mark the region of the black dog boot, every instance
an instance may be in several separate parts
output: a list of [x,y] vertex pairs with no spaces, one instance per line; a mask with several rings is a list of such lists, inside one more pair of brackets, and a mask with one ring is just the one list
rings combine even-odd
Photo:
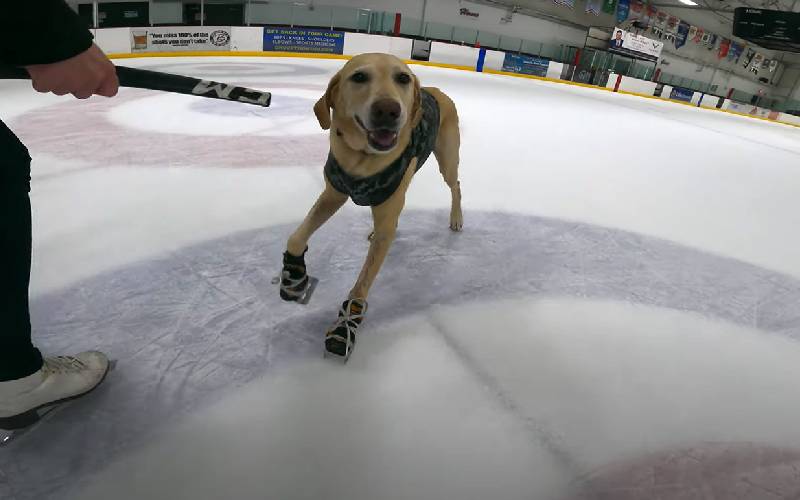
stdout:
[[356,331],[361,323],[367,308],[367,300],[354,298],[344,302],[339,312],[337,321],[326,334],[325,343],[325,352],[326,356],[329,354],[342,358],[344,362],[347,362],[354,348],[356,337]]
[[287,251],[283,253],[283,266],[280,278],[280,297],[286,301],[294,301],[303,304],[307,304],[316,285],[317,280],[308,276],[304,259],[305,254],[308,250],[307,246],[302,255],[298,256],[294,256]]

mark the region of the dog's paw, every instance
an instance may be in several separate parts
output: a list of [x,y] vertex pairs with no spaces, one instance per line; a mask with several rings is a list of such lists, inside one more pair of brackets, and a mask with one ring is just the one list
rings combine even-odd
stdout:
[[453,231],[458,232],[462,231],[463,225],[463,216],[460,210],[451,213],[450,220],[450,229]]

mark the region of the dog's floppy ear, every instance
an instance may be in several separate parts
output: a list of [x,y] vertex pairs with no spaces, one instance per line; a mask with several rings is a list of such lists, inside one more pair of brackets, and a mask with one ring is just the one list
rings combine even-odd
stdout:
[[419,80],[416,75],[413,76],[414,88],[414,96],[410,115],[411,117],[411,123],[412,127],[416,127],[418,125],[422,118],[421,92]]
[[314,112],[322,129],[327,130],[331,127],[331,110],[334,106],[336,95],[341,77],[341,72],[337,72],[332,78],[329,83],[326,91],[314,106]]

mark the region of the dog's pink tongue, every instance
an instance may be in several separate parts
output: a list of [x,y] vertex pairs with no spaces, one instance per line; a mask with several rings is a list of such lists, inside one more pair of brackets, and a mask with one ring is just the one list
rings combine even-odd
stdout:
[[372,139],[379,145],[387,147],[392,145],[396,137],[396,133],[392,131],[388,130],[377,130],[372,133]]

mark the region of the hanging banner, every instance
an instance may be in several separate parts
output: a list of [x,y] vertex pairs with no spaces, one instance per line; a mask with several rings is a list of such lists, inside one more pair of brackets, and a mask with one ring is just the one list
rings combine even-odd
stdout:
[[629,0],[618,0],[617,6],[616,17],[618,23],[622,23],[628,18],[629,10]]
[[747,51],[745,57],[743,58],[742,65],[746,69],[750,64],[756,52],[752,49],[747,49]]
[[731,41],[730,47],[728,53],[726,57],[726,60],[730,62],[735,60],[737,56],[737,50],[738,45],[735,41]]
[[748,71],[754,72],[753,73],[757,74],[764,59],[764,55],[760,53],[755,53]]
[[704,34],[704,30],[701,28],[697,27],[695,35],[691,40],[695,43],[700,43]]
[[609,50],[613,52],[619,53],[649,60],[657,60],[663,49],[664,43],[617,28],[612,31],[612,36],[609,45]]
[[645,20],[648,25],[648,26],[652,26],[655,21],[656,16],[658,11],[655,7],[651,5],[647,5],[646,8]]
[[600,0],[586,0],[585,12],[593,14],[599,17],[600,11]]
[[656,17],[655,26],[663,30],[665,29],[668,17],[667,13],[662,11],[658,11]]
[[674,16],[669,16],[667,22],[666,27],[666,31],[670,33],[675,33],[679,22],[678,18]]
[[723,38],[719,45],[718,54],[719,59],[725,58],[728,54],[730,49],[731,42],[732,41],[726,38]]
[[574,0],[553,0],[555,4],[570,8],[570,9],[574,9]]
[[709,34],[709,37],[706,43],[707,47],[707,50],[712,50],[716,47],[716,43],[718,38],[717,35],[712,33],[713,34]]
[[727,57],[728,61],[732,61],[738,63],[743,53],[744,46],[736,42],[732,42],[730,50]]
[[676,39],[677,35],[677,26],[680,21],[677,17],[673,16],[669,16],[667,20],[666,26],[664,32],[664,39],[666,43],[674,43]]
[[615,13],[616,5],[616,0],[603,0],[602,7],[602,12],[606,13],[607,14],[613,14]]
[[636,21],[645,26],[647,25],[643,18],[645,9],[642,0],[634,0],[630,5],[630,9],[629,20]]
[[769,67],[769,69],[768,67],[770,73],[775,72],[778,66],[778,61],[773,59],[774,60],[770,60]]
[[660,39],[664,37],[665,31],[668,14],[662,11],[658,11],[652,25],[651,30],[654,35]]
[[697,34],[698,27],[692,25],[689,29],[687,36],[688,41],[689,40],[693,40]]
[[689,24],[683,21],[681,21],[677,29],[677,34],[675,40],[675,48],[678,49],[685,45],[687,38],[689,30]]

